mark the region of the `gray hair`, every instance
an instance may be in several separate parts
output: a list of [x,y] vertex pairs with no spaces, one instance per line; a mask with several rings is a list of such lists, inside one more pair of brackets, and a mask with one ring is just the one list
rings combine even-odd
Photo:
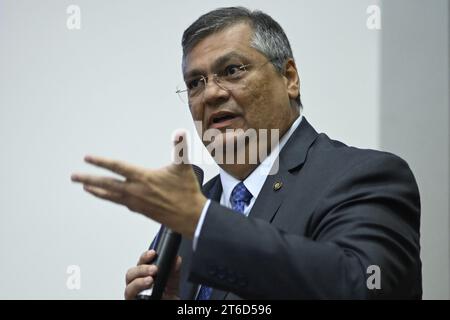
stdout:
[[[197,43],[212,34],[220,31],[238,23],[246,22],[253,28],[254,32],[250,46],[265,55],[271,62],[281,75],[284,71],[284,64],[289,58],[294,59],[291,47],[288,39],[281,26],[272,18],[261,11],[252,11],[243,7],[229,7],[227,8],[220,8],[209,12],[201,16],[184,31],[182,39],[183,55],[183,69],[185,65],[185,59],[187,55]],[[302,107],[300,92],[296,100],[298,107]]]

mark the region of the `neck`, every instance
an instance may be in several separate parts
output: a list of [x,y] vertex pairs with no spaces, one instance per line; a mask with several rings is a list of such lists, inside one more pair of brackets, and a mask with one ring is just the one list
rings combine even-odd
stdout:
[[258,167],[259,163],[257,164],[236,164],[232,165],[228,164],[224,164],[220,165],[221,168],[235,178],[241,181],[245,180],[254,170]]

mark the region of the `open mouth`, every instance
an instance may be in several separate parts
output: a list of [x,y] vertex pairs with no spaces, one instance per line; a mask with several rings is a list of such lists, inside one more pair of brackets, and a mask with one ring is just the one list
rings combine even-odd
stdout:
[[209,127],[212,128],[217,129],[221,129],[232,126],[234,121],[234,120],[238,118],[238,115],[228,111],[220,111],[211,115],[209,122]]
[[213,118],[212,123],[216,124],[224,122],[228,120],[231,120],[237,117],[231,114],[225,114],[227,115],[218,116]]

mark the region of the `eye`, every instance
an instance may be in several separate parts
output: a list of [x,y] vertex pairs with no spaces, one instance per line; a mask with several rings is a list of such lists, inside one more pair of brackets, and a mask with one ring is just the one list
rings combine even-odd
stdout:
[[227,76],[235,77],[241,75],[245,70],[243,67],[243,65],[230,65],[226,67],[224,71],[224,75]]
[[193,90],[197,89],[201,86],[203,85],[204,81],[204,77],[198,77],[200,78],[193,79],[189,81],[188,80],[187,86],[189,90]]

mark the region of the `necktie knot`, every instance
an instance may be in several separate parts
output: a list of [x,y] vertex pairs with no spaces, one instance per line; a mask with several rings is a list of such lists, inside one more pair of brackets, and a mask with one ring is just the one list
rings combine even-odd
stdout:
[[233,210],[243,213],[244,211],[245,206],[249,204],[253,196],[245,186],[243,182],[240,182],[240,183],[236,185],[231,194],[230,200]]

